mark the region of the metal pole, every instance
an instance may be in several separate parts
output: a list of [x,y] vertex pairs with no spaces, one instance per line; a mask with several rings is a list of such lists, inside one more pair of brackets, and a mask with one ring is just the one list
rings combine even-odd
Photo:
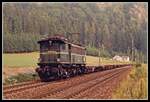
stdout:
[[100,65],[100,43],[99,45],[99,67]]

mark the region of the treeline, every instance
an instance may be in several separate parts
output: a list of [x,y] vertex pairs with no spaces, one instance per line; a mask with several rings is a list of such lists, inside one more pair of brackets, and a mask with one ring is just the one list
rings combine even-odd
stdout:
[[[112,56],[113,54],[117,52],[129,55],[133,55],[134,50],[134,56],[143,56],[146,61],[147,51],[147,7],[146,3],[37,3],[4,3],[3,8],[3,39],[4,45],[3,43],[4,52],[25,52],[36,51],[38,50],[38,46],[36,42],[42,37],[51,35],[60,34],[64,36],[68,36],[71,41],[75,43],[79,43],[87,47],[89,54],[95,54],[94,51],[97,53],[99,47],[105,52],[104,55]],[[73,33],[75,34],[68,34]]]

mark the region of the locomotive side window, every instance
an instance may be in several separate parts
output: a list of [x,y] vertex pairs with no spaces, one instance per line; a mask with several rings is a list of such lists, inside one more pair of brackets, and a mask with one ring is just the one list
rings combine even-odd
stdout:
[[45,52],[49,50],[52,51],[59,51],[59,46],[60,44],[56,41],[44,41],[46,42],[41,42],[40,45],[40,50],[41,52]]
[[54,40],[52,41],[51,42],[51,43],[49,47],[49,50],[55,51],[59,51],[59,46],[60,46],[59,42],[58,42]]
[[66,48],[65,44],[61,44],[61,50],[65,50]]
[[49,50],[48,49],[49,43],[47,42],[42,42],[40,45],[40,50],[41,52],[45,52]]
[[68,51],[68,44],[64,42],[61,42],[60,45],[60,51]]

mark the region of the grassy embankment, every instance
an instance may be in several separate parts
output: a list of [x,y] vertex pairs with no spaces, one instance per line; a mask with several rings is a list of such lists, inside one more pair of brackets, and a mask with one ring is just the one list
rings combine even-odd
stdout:
[[134,66],[130,73],[127,77],[127,78],[123,80],[117,89],[117,91],[116,89],[112,97],[114,99],[146,99],[147,97],[147,93],[148,89],[147,86],[148,88],[147,83],[148,80],[147,77],[148,79],[147,74],[148,76],[147,65],[145,64],[140,65],[142,66]]

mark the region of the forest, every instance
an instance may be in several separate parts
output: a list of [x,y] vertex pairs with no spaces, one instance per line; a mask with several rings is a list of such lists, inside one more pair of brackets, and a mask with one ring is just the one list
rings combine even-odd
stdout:
[[3,13],[2,17],[3,29],[3,53],[10,53],[31,52],[39,50],[39,46],[37,43],[37,41],[44,37],[55,35],[61,35],[67,37],[71,42],[79,44],[87,48],[87,54],[97,56],[100,48],[100,55],[104,57],[111,57],[117,54],[123,55],[134,56],[132,60],[139,60],[143,62],[147,62],[147,44],[148,30],[147,32],[148,26],[148,5],[145,3],[104,3],[98,2],[100,3],[3,3]]

